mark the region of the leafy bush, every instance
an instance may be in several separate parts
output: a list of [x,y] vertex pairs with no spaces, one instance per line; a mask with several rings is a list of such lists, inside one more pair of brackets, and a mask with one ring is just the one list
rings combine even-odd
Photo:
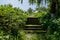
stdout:
[[[7,33],[14,32],[17,33],[18,30],[22,28],[20,27],[23,27],[25,24],[26,19],[28,15],[27,12],[25,15],[25,12],[18,8],[14,8],[10,5],[1,5],[0,8],[0,18],[1,16],[0,21],[0,29],[5,31],[6,32],[7,30]],[[13,33],[13,34],[14,34],[15,33]]]
[[[27,14],[29,13],[25,12],[18,8],[14,8],[10,5],[1,5],[0,8],[0,39],[2,40],[7,39],[5,40],[24,40],[28,39],[26,35],[27,35],[29,34],[25,34],[24,30],[21,31],[21,28],[22,30],[25,24],[26,18],[32,14]],[[46,39],[47,40],[60,40],[60,17],[51,17],[49,13],[45,12],[39,12],[37,13],[33,13],[33,16],[38,18],[42,26],[42,27],[46,28],[47,31],[46,36],[47,34]],[[39,35],[34,34],[32,38],[31,36],[32,39],[30,40],[39,40],[39,36],[38,38]],[[7,38],[5,37],[10,36]],[[32,37],[32,34],[31,35]],[[9,39],[9,38],[10,38],[11,39]]]

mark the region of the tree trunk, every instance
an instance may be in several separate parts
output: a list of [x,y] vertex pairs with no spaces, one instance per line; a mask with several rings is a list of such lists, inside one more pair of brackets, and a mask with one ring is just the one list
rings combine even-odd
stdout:
[[60,11],[60,7],[59,0],[54,0],[52,1],[51,2],[50,6],[51,4],[50,9],[51,7],[50,12],[51,13],[52,13],[54,18],[54,16],[59,16],[60,14],[59,15]]

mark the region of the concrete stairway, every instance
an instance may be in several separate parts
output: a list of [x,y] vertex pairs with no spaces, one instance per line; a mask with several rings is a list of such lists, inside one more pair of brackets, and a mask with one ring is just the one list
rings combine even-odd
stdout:
[[46,31],[46,29],[41,26],[39,21],[38,18],[30,17],[28,17],[26,23],[25,27],[24,28],[25,32],[28,33],[45,33]]

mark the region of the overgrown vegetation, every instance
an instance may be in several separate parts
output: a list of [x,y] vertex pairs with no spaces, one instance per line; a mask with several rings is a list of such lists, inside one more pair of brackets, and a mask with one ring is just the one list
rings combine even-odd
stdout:
[[[27,34],[24,32],[23,27],[24,27],[26,21],[26,19],[29,15],[33,15],[35,17],[39,18],[39,20],[42,26],[47,29],[47,33],[46,34],[47,36],[44,37],[47,37],[44,40],[60,40],[60,17],[58,16],[51,17],[51,14],[50,13],[46,12],[45,11],[43,12],[43,9],[42,12],[39,11],[39,12],[34,13],[32,12],[32,14],[30,14],[28,12],[24,12],[24,11],[18,8],[13,8],[10,4],[9,5],[0,5],[0,40],[41,40],[39,39],[39,35],[38,34],[35,34],[32,36],[32,34],[30,35],[29,39],[28,36],[26,36]],[[32,36],[32,37],[31,36]],[[31,38],[30,37],[31,37]]]

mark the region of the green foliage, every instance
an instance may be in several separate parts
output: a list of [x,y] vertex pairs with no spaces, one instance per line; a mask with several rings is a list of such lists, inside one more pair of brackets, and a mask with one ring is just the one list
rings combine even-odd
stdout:
[[[5,31],[6,32],[7,30],[7,33],[12,32],[14,30],[17,34],[18,29],[19,29],[25,25],[25,22],[28,15],[27,13],[25,14],[23,10],[22,12],[22,10],[18,8],[14,8],[10,5],[1,5],[0,8],[0,29]],[[14,33],[13,32],[13,34],[14,34]]]
[[37,13],[36,12],[35,17],[38,17],[42,26],[45,28],[46,28],[47,31],[46,36],[47,34],[46,38],[48,39],[45,40],[60,40],[60,17],[55,16],[57,17],[51,17],[49,13],[43,12],[41,13]]
[[[25,22],[27,17],[30,16],[31,14],[28,14],[27,12],[24,12],[24,11],[18,8],[13,8],[10,4],[9,5],[2,5],[0,6],[0,39],[3,40],[5,39],[5,40],[26,40],[26,39],[29,39],[30,40],[31,39],[31,40],[39,40],[39,37],[38,37],[39,35],[38,34],[34,34],[34,35],[33,34],[27,34],[24,32],[24,30],[20,30],[23,29],[24,26],[25,25]],[[42,27],[46,28],[47,29],[47,33],[46,34],[47,36],[46,37],[47,40],[60,40],[60,17],[57,17],[55,16],[55,17],[51,17],[50,14],[46,12],[37,12],[37,13],[34,13],[32,14],[33,17],[36,17],[39,18],[39,21],[40,21]],[[28,38],[29,35],[31,36]],[[9,38],[11,38],[9,39]],[[32,35],[33,35],[33,36]],[[31,38],[30,38],[31,37]]]
[[48,8],[44,7],[40,7],[40,6],[36,8],[36,11],[41,12],[48,12]]
[[30,8],[26,11],[31,14],[33,13],[33,9]]
[[37,12],[39,13],[34,13],[34,17],[40,18],[45,16],[46,14],[47,16],[47,12]]

